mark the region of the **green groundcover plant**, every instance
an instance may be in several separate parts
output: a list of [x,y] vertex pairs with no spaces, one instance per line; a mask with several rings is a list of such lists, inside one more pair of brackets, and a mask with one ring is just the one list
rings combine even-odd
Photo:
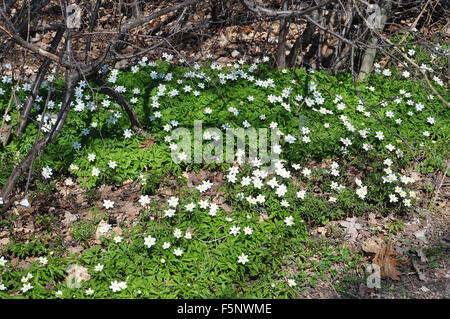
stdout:
[[[309,238],[308,227],[312,225],[326,225],[329,221],[374,211],[409,215],[420,201],[411,172],[415,170],[425,173],[445,169],[450,131],[449,109],[403,72],[375,64],[375,70],[364,83],[358,83],[358,89],[365,102],[386,125],[381,124],[369,111],[356,93],[350,74],[331,74],[310,69],[276,70],[270,67],[266,58],[248,64],[238,63],[226,67],[206,61],[189,66],[182,61],[178,64],[142,58],[137,64],[126,69],[110,71],[106,80],[130,102],[147,132],[154,135],[154,143],[148,148],[139,147],[147,140],[132,131],[126,113],[92,84],[82,81],[78,83],[67,122],[57,139],[47,147],[35,164],[34,183],[41,189],[53,189],[56,183],[63,183],[69,188],[76,184],[87,190],[106,184],[121,184],[129,178],[141,184],[142,195],[134,204],[142,209],[135,227],[123,229],[119,236],[107,221],[109,212],[116,204],[113,199],[104,200],[102,210],[92,208],[95,221],[81,221],[71,227],[71,236],[86,248],[81,254],[66,254],[56,238],[36,238],[27,244],[11,242],[1,248],[0,267],[0,298],[295,298],[301,290],[317,281],[338,274],[330,267],[336,263],[344,264],[343,271],[353,270],[359,258],[341,246],[330,251],[326,242],[317,243]],[[266,128],[278,135],[279,145],[271,148],[270,153],[279,155],[272,172],[263,171],[261,159],[245,160],[246,149],[235,149],[234,162],[192,163],[186,153],[178,147],[172,132],[181,127],[193,132],[195,121],[202,121],[204,141],[212,141],[216,137],[212,127],[225,131],[231,128]],[[42,87],[31,115],[34,120],[21,138],[14,136],[1,150],[0,185],[4,185],[12,169],[32,147],[40,124],[43,135],[50,130],[55,121],[64,84],[61,75],[52,72]],[[0,107],[4,124],[17,125],[21,104],[29,94],[30,84],[15,82],[4,74],[0,88]],[[182,173],[201,169],[220,172],[227,178],[220,190],[229,209],[215,203],[214,197],[205,195],[215,182],[208,179],[189,188]],[[169,175],[176,177],[183,190],[162,203],[149,198]],[[26,270],[11,266],[11,257],[40,257]],[[446,93],[444,82],[435,76],[433,84],[438,92]],[[42,111],[52,80],[54,87],[45,115]],[[100,244],[88,245],[97,230],[102,234]],[[70,281],[66,276],[71,270],[83,279]],[[387,126],[405,139],[409,146],[404,143]],[[41,222],[53,222],[42,217]]]

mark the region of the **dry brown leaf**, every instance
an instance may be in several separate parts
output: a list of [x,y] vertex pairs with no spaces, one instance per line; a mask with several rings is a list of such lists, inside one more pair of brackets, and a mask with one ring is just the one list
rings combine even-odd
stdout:
[[216,196],[213,198],[212,202],[216,204],[222,209],[227,212],[232,212],[232,207],[226,203],[223,201],[225,201],[224,196],[221,196],[225,193],[221,192],[217,192]]
[[121,234],[122,236],[122,231],[121,227],[115,227],[112,229],[115,234],[120,236]]
[[111,199],[110,198],[112,191],[112,186],[110,185],[101,185],[98,190],[98,191],[100,194],[100,200],[109,199]]
[[128,179],[124,181],[122,185],[123,187],[124,185],[124,187],[129,185],[133,183],[133,179]]
[[81,246],[71,246],[67,248],[67,251],[72,254],[76,254],[78,255],[85,249]]
[[31,263],[30,262],[25,260],[21,260],[18,264],[17,267],[24,269],[30,269],[31,265]]
[[164,196],[171,196],[173,195],[173,191],[168,187],[165,187],[160,190],[160,194]]
[[63,221],[62,219],[62,224],[65,226],[67,226],[72,223],[76,221],[78,218],[78,216],[66,211],[64,217]]
[[401,272],[395,267],[406,262],[398,259],[398,253],[392,248],[392,243],[388,243],[381,248],[376,254],[372,262],[376,264],[380,267],[381,272],[381,276],[385,278],[390,278],[394,280],[400,280],[399,274],[400,276]]
[[15,267],[17,266],[19,262],[19,258],[17,257],[15,257],[11,259],[10,262],[11,266]]
[[381,249],[382,245],[378,240],[372,238],[369,238],[363,243],[362,247],[363,251],[367,252],[368,253],[374,253],[374,254],[378,253]]
[[349,236],[352,241],[356,240],[356,239],[358,235],[358,230],[360,230],[362,226],[358,223],[356,223],[357,219],[358,218],[354,217],[352,218],[348,218],[344,221],[340,221],[339,224],[347,229],[347,232]]
[[216,182],[225,181],[226,179],[222,172],[219,172],[214,176],[213,181]]
[[155,136],[155,134],[149,139],[144,141],[139,144],[139,147],[144,149],[145,150],[152,147],[155,141],[156,134]]
[[233,211],[232,207],[229,205],[225,203],[223,203],[219,205],[220,208],[224,210],[224,211],[229,213]]
[[125,204],[121,206],[120,211],[126,214],[127,217],[131,220],[135,218],[139,214],[141,207],[137,207],[132,203],[134,203],[134,199],[131,199],[131,200],[124,203]]

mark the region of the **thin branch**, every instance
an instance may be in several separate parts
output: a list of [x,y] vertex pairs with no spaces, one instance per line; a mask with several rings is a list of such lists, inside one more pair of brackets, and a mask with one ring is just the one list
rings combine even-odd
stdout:
[[299,17],[304,16],[309,13],[335,1],[336,0],[327,0],[315,6],[308,8],[304,10],[280,10],[278,11],[266,8],[259,5],[251,2],[247,0],[241,0],[244,4],[249,10],[261,15],[272,17],[283,18],[288,18]]
[[149,138],[152,136],[144,130],[140,122],[134,109],[124,97],[120,93],[116,91],[100,76],[96,75],[91,77],[91,78],[100,88],[103,92],[109,96],[124,109],[128,116],[130,120],[133,130],[140,135]]

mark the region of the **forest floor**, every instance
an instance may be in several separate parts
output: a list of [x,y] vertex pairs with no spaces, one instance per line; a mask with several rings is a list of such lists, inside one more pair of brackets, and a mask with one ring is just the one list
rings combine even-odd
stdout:
[[[422,201],[424,207],[416,209],[414,214],[406,216],[383,216],[378,213],[329,222],[326,226],[309,228],[310,240],[318,245],[325,246],[330,250],[338,251],[344,247],[348,247],[353,255],[360,256],[359,262],[354,265],[352,269],[343,272],[343,265],[337,263],[332,266],[338,276],[327,275],[317,281],[315,285],[301,290],[299,298],[308,298],[338,299],[342,298],[373,299],[396,299],[410,298],[437,299],[450,297],[449,251],[450,247],[450,207],[447,200],[440,194],[435,194],[435,205],[429,205],[431,201]],[[129,181],[120,186],[103,185],[97,189],[87,192],[75,186],[68,187],[61,183],[57,184],[58,193],[49,194],[43,193],[37,194],[29,209],[19,205],[6,214],[1,222],[0,233],[0,245],[7,245],[12,240],[18,243],[27,243],[36,238],[45,238],[51,236],[61,238],[59,244],[70,254],[80,255],[84,250],[100,243],[97,232],[89,241],[87,245],[81,244],[74,239],[71,230],[75,223],[82,221],[93,221],[92,205],[100,209],[105,198],[116,201],[117,207],[110,212],[109,222],[121,233],[120,227],[133,227],[139,222],[140,208],[133,204],[140,195],[139,184]],[[380,288],[368,286],[364,268],[373,262],[382,245],[386,240],[393,245],[385,252],[386,256],[377,259],[377,263],[387,270],[381,277]],[[176,191],[171,185],[161,185],[151,198],[163,202]],[[12,266],[27,269],[39,258],[29,257],[23,259],[16,258],[10,261]],[[422,177],[423,189],[434,182],[432,178]],[[441,193],[448,194],[450,189],[444,182]],[[438,176],[438,180],[442,182],[442,176]],[[8,230],[9,226],[13,225],[12,231]]]

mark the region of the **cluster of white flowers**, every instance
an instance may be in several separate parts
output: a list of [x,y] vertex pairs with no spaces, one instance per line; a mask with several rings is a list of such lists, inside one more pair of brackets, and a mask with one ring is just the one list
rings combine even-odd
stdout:
[[111,284],[109,288],[114,292],[117,292],[122,290],[127,289],[127,285],[126,281],[122,281],[118,282],[116,279],[115,281],[111,282]]
[[199,185],[197,187],[198,191],[202,193],[206,192],[208,190],[212,187],[213,184],[208,180],[209,181],[204,181]]
[[45,166],[47,167],[44,167],[42,171],[42,175],[45,179],[49,179],[52,176],[53,172],[52,174],[52,170],[49,166]]

